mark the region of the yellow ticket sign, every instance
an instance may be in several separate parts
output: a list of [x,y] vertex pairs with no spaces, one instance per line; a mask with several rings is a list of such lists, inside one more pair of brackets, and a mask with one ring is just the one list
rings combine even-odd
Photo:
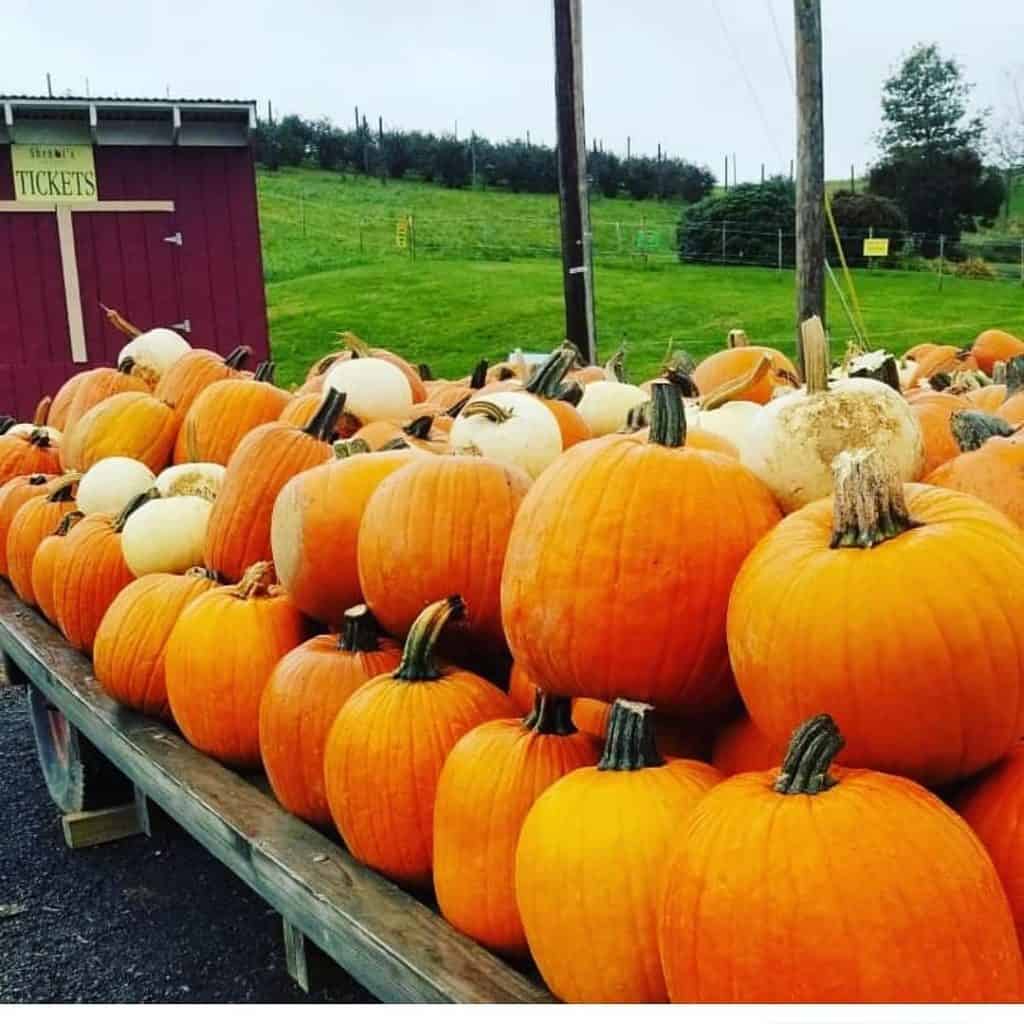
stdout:
[[85,144],[15,144],[10,147],[16,200],[29,202],[76,203],[97,201],[99,197],[92,146]]
[[889,253],[889,238],[865,238],[863,241],[863,255],[866,257],[886,257]]
[[401,216],[396,223],[396,233],[395,240],[396,248],[400,250],[408,250],[408,216]]

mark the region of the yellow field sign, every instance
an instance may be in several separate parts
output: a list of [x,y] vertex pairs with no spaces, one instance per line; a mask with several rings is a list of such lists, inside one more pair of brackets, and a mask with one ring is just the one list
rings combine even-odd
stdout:
[[889,255],[889,238],[865,238],[863,242],[863,255],[866,257],[885,257]]
[[99,199],[92,146],[85,144],[15,144],[10,147],[16,200],[32,202],[67,203],[93,202]]
[[402,250],[408,249],[408,216],[402,216],[397,220],[396,227],[395,243],[397,249]]

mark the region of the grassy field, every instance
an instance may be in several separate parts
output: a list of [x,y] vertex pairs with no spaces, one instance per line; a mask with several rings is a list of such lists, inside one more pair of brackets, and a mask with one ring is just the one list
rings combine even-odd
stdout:
[[[482,355],[497,361],[518,345],[529,351],[547,351],[561,340],[564,330],[559,262],[552,256],[557,235],[557,205],[554,197],[446,190],[414,183],[381,184],[310,171],[289,171],[260,176],[259,185],[271,331],[280,382],[296,383],[310,362],[331,348],[335,332],[350,329],[376,344],[394,348],[415,362],[427,361],[442,375],[462,375]],[[793,273],[756,268],[679,265],[671,252],[671,233],[678,212],[673,205],[602,199],[593,209],[594,234],[611,246],[616,232],[652,224],[666,248],[643,262],[609,252],[599,257],[595,273],[599,350],[605,356],[624,343],[630,374],[640,379],[653,373],[669,343],[700,356],[721,346],[730,327],[742,326],[754,340],[793,350]],[[898,351],[925,339],[967,344],[982,328],[995,325],[1024,335],[1024,296],[1019,284],[945,279],[941,292],[933,274],[866,270],[853,276],[870,344]],[[395,219],[411,209],[417,221],[417,260],[395,248]],[[831,286],[829,304],[834,351],[838,354],[853,334]],[[481,232],[500,226],[502,251],[522,254],[489,260]],[[444,244],[434,249],[422,243],[427,228],[444,234]]]

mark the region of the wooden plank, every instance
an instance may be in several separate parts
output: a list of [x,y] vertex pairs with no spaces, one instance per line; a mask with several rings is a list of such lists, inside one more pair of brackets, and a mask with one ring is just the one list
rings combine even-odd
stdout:
[[302,932],[286,919],[282,918],[283,935],[285,950],[286,968],[289,975],[307,995],[310,991],[309,971],[306,956],[306,939]]
[[39,202],[8,200],[0,200],[0,213],[54,213],[56,209],[56,204],[49,202]]
[[58,206],[56,215],[67,318],[72,358],[75,363],[83,363],[87,361],[87,354],[74,237],[74,229],[71,208],[64,206]]
[[74,212],[87,213],[151,213],[155,212],[172,213],[176,210],[174,200],[111,200],[84,204],[71,204],[70,209]]
[[550,1002],[549,993],[457,932],[430,909],[351,858],[343,848],[284,811],[248,781],[194,750],[164,725],[118,707],[97,689],[87,658],[67,646],[52,627],[16,599],[7,584],[0,584],[0,645],[30,679],[125,775],[331,958],[379,998],[388,1001],[471,1002]]
[[90,811],[73,812],[62,816],[62,829],[66,844],[73,849],[82,849],[146,833],[139,819],[137,803],[133,801],[119,806]]

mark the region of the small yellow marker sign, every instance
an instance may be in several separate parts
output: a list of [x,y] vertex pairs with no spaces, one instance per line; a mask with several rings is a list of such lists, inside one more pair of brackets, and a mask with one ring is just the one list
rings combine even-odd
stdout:
[[889,238],[865,238],[863,242],[863,255],[866,257],[886,257],[889,253]]
[[10,147],[16,200],[31,202],[66,203],[94,202],[99,199],[92,146],[87,144],[15,144]]
[[397,249],[402,250],[408,249],[408,216],[401,216],[396,223],[396,234],[395,241]]

